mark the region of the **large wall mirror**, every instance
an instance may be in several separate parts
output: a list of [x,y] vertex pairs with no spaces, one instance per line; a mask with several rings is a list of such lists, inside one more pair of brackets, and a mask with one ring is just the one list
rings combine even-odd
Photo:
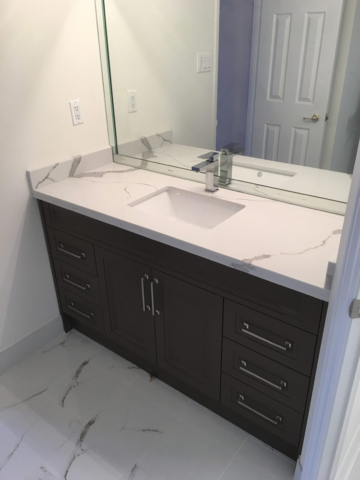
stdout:
[[138,162],[139,166],[170,174],[194,175],[190,168],[212,152],[219,152],[230,144],[233,155],[232,179],[228,187],[340,213],[345,211],[360,134],[360,7],[357,0],[99,0],[105,35],[103,55],[109,63],[105,69],[112,87],[107,101],[114,118],[117,161],[124,162],[124,157]]

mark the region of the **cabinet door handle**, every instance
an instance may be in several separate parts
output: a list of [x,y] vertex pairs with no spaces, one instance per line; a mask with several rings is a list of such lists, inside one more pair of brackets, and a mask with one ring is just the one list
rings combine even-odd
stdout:
[[93,317],[94,317],[94,314],[92,312],[91,315],[86,314],[83,312],[77,309],[70,304],[68,304],[68,309],[72,311],[89,320]]
[[277,348],[282,350],[283,351],[287,351],[292,349],[292,343],[287,341],[285,342],[285,346],[280,345],[265,338],[255,334],[249,331],[250,326],[246,323],[243,323],[243,324],[245,328],[242,328],[242,332],[252,337],[262,341]]
[[152,281],[151,284],[151,294],[152,310],[152,315],[155,316],[155,312],[154,297],[154,285]]
[[59,244],[61,245],[57,246],[57,250],[62,253],[77,259],[81,260],[86,258],[86,254],[83,252],[82,251],[81,255],[71,252],[66,249],[65,249],[63,244]]
[[71,285],[83,291],[85,291],[88,289],[86,288],[90,288],[90,285],[89,287],[85,287],[72,281],[65,277],[63,277],[63,281],[66,283]]
[[241,361],[241,363],[240,370],[245,373],[262,382],[281,391],[287,386],[287,382],[281,380],[281,385],[278,385],[258,375],[251,371],[246,368],[247,364],[245,361]]
[[143,309],[144,313],[146,311],[145,298],[144,281],[145,279],[143,278],[145,277],[141,278],[141,283],[142,297],[142,301]]
[[254,409],[245,403],[245,398],[243,395],[239,395],[238,404],[239,405],[244,408],[258,416],[270,423],[276,426],[277,426],[281,423],[282,423],[283,419],[280,415],[276,415],[276,420],[274,420],[266,415],[263,414],[255,409]]

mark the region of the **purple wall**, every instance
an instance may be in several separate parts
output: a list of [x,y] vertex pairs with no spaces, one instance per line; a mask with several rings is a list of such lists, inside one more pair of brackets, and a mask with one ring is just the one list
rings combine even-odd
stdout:
[[217,146],[218,150],[225,145],[235,141],[245,148],[245,141],[247,114],[250,68],[254,6],[252,0],[220,0],[220,22],[219,45],[219,70],[218,81]]

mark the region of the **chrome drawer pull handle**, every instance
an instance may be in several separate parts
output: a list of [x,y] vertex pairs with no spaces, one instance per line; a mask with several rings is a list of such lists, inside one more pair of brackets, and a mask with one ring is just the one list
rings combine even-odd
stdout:
[[141,278],[141,282],[142,296],[142,301],[143,309],[144,313],[146,311],[145,300],[144,282],[144,278]]
[[77,259],[81,260],[86,258],[86,254],[83,252],[79,255],[71,252],[65,249],[63,244],[60,244],[56,249],[62,253]]
[[90,289],[90,285],[88,283],[87,287],[85,287],[72,281],[65,276],[64,278],[63,276],[63,281],[83,291],[86,291],[88,287],[89,290]]
[[257,339],[267,343],[271,345],[284,351],[287,351],[292,349],[292,343],[287,341],[285,342],[285,346],[280,345],[269,340],[263,337],[257,335],[249,331],[249,324],[245,323],[243,324],[245,328],[242,328],[242,332]]
[[276,415],[276,420],[274,420],[249,406],[244,403],[245,399],[244,395],[239,395],[238,405],[246,409],[265,420],[274,425],[277,426],[281,423],[282,423],[283,419],[280,415]]
[[271,386],[281,391],[283,390],[283,386],[285,389],[288,383],[282,380],[281,381],[281,386],[277,385],[270,381],[252,372],[246,368],[245,368],[247,364],[246,363],[245,361],[241,361],[242,366],[240,368],[241,371]]
[[81,311],[75,308],[70,304],[68,304],[68,306],[69,310],[70,310],[89,320],[94,317],[94,314],[92,312],[91,315],[88,315]]
[[152,281],[151,284],[151,293],[152,309],[152,315],[155,316],[155,312],[154,299],[154,285]]

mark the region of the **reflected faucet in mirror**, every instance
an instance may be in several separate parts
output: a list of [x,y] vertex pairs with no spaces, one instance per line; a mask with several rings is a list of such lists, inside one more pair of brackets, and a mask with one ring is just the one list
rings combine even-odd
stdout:
[[242,149],[238,143],[231,143],[221,148],[220,159],[220,171],[219,184],[223,186],[227,186],[231,183],[232,177],[233,159],[234,155],[239,155],[245,152],[243,147]]

